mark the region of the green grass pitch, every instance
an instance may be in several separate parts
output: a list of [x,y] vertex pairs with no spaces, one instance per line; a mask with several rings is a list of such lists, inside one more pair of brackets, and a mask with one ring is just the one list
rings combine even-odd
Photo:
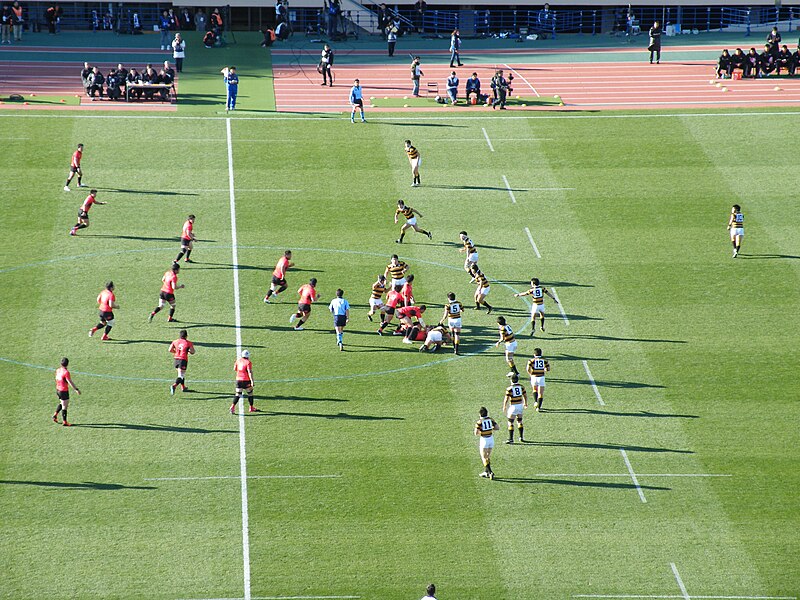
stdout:
[[[396,600],[421,597],[428,581],[436,582],[442,599],[568,599],[584,595],[646,597],[798,596],[798,331],[800,255],[797,171],[780,157],[799,114],[528,116],[458,118],[438,113],[400,115],[369,113],[370,123],[350,125],[348,118],[230,119],[242,340],[254,359],[258,413],[245,419],[251,598],[330,597]],[[108,118],[38,115],[2,117],[6,164],[0,225],[0,566],[0,599],[191,599],[244,597],[239,418],[228,415],[237,343],[226,119],[128,119],[146,148],[112,134]],[[469,306],[472,290],[457,243],[462,228],[478,243],[481,267],[493,282],[490,300],[518,331],[528,320],[528,305],[512,296],[534,275],[556,291],[566,315],[548,300],[547,333],[520,334],[519,367],[539,345],[551,362],[543,413],[525,413],[527,445],[506,446],[501,406],[507,368],[495,343],[494,315],[466,309],[463,357],[421,354],[392,337],[378,337],[365,315],[370,285],[396,251],[416,274],[415,297],[437,314],[449,290]],[[197,214],[195,264],[182,268],[175,325],[162,312],[148,325],[163,274],[178,251],[177,235],[187,213]],[[70,153],[77,142],[85,143],[85,181],[109,204],[92,208],[90,229],[68,236],[84,191],[61,192]],[[483,481],[472,427],[482,404],[501,425],[492,464],[499,480]],[[53,424],[53,371],[64,355],[83,396],[72,395],[70,430]],[[193,393],[168,395],[174,372],[167,346],[184,326],[197,347],[186,378]],[[113,278],[120,307],[110,343],[85,335],[96,320],[95,296]],[[316,276],[322,297],[303,332],[289,330],[297,287]],[[326,304],[340,286],[353,306],[344,353],[338,353]],[[434,239],[411,233],[399,247],[392,211],[400,198],[419,210]],[[261,303],[274,265],[284,248],[295,251],[288,292],[270,306]],[[742,204],[747,232],[740,258],[733,260],[725,226],[732,203]],[[422,188],[413,189],[402,142],[409,137],[423,154]]]

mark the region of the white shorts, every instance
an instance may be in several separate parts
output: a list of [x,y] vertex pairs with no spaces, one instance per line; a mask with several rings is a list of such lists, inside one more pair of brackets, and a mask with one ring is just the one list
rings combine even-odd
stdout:
[[477,264],[478,260],[478,252],[474,252],[467,255],[467,262]]
[[428,332],[426,339],[424,343],[426,346],[435,343],[441,343],[443,340],[442,332],[433,330]]
[[459,318],[448,318],[448,327],[452,329],[455,328],[461,329],[462,325],[462,320],[459,316]]
[[517,404],[512,404],[508,407],[506,415],[508,419],[518,416],[522,416],[523,412],[523,403],[519,403]]
[[732,228],[730,232],[731,238],[732,239],[736,236],[744,236],[744,229],[742,228]]
[[478,295],[484,296],[488,296],[490,292],[490,287],[483,287],[478,289]]
[[545,376],[532,376],[531,379],[531,385],[534,387],[538,387],[536,386],[543,388],[545,387]]
[[393,288],[397,286],[401,286],[405,285],[406,281],[405,277],[398,279],[391,279],[390,284]]
[[369,302],[369,306],[372,308],[381,308],[383,305],[383,300],[380,298],[374,298],[370,297]]
[[480,435],[480,439],[479,448],[482,450],[488,448],[494,448],[494,440],[493,436],[489,436],[485,437]]
[[514,341],[505,343],[505,348],[506,352],[512,352],[510,353],[516,352],[517,348],[517,342],[515,339]]
[[410,159],[411,165],[412,171],[420,166],[421,166],[422,162],[422,159],[423,158],[419,157],[414,159]]
[[534,304],[531,309],[531,316],[538,314],[544,315],[545,313],[544,308],[544,304],[543,303],[541,304]]
[[406,223],[407,225],[412,226],[416,225],[417,221],[416,222],[416,217],[412,217],[409,219],[407,219]]

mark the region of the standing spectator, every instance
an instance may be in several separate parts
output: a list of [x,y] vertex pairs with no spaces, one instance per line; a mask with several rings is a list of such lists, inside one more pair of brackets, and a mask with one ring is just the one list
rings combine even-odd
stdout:
[[230,67],[226,67],[221,71],[226,87],[226,112],[235,110],[237,95],[238,97],[238,89],[239,79],[234,65]]
[[218,38],[222,35],[223,29],[223,20],[220,13],[219,9],[215,8],[212,13],[209,20],[210,26],[216,37]]
[[169,44],[170,24],[170,20],[169,15],[167,10],[163,10],[159,22],[158,27],[160,32],[161,38],[161,51],[167,50]]
[[55,35],[56,23],[56,5],[51,5],[46,9],[45,14],[45,18],[47,23],[48,29],[48,33],[51,35]]
[[333,77],[331,72],[331,68],[334,62],[334,52],[329,44],[325,44],[321,52],[321,56],[318,68],[319,71],[323,77],[322,86],[329,85],[331,88],[333,85]]
[[662,29],[659,22],[655,21],[649,32],[649,42],[648,49],[650,52],[650,64],[653,64],[653,59],[655,54],[656,60],[656,64],[660,64],[661,44]]
[[195,30],[199,32],[205,31],[206,27],[206,16],[204,10],[200,7],[195,14],[194,17]]
[[0,20],[0,26],[2,33],[2,44],[11,44],[11,32],[12,16],[13,14],[9,5],[3,4]]
[[542,10],[539,11],[537,15],[537,24],[539,29],[543,32],[551,32],[553,28],[552,25],[553,18],[553,14],[550,10],[550,7],[548,3],[545,3]]
[[459,80],[455,71],[452,71],[446,82],[447,92],[451,102],[454,106],[457,102],[457,96],[458,92]]
[[415,22],[417,30],[421,33],[424,33],[424,15],[427,8],[427,3],[423,0],[417,0],[414,5],[415,13]]
[[349,312],[350,306],[347,300],[343,298],[343,289],[337,289],[335,298],[329,303],[329,309],[333,316],[337,342],[340,351],[344,351],[343,342],[343,330],[349,319]]
[[471,76],[466,83],[466,97],[468,105],[471,101],[471,95],[475,94],[476,99],[476,103],[480,102],[481,90],[481,84],[476,72],[473,72]]
[[766,41],[767,44],[770,45],[769,53],[774,56],[778,54],[780,46],[782,39],[777,27],[773,27],[771,31],[768,35]]
[[181,33],[176,33],[171,45],[173,52],[173,57],[175,61],[177,70],[178,72],[182,72],[182,67],[185,56],[185,51],[186,43],[182,38]]
[[412,95],[419,98],[419,93],[420,79],[424,74],[421,69],[420,64],[420,57],[416,56],[412,61],[410,69],[411,69],[411,76],[413,87]]
[[493,109],[499,104],[501,110],[506,109],[505,105],[508,91],[509,91],[509,82],[505,78],[502,70],[498,70],[492,80],[491,86],[494,92],[494,100],[492,104]]
[[397,33],[398,29],[394,26],[390,26],[387,32],[387,44],[388,56],[392,57],[394,54],[397,38]]
[[453,68],[454,66],[454,61],[457,62],[457,66],[462,66],[459,53],[461,41],[460,40],[459,29],[454,29],[451,35],[450,48],[451,57],[450,62],[450,67]]
[[180,28],[185,31],[191,30],[193,25],[193,18],[188,8],[184,8],[180,16]]
[[349,101],[351,105],[351,123],[355,123],[355,112],[357,108],[360,112],[361,122],[366,123],[364,112],[362,91],[359,80],[355,79],[349,95]]
[[386,35],[388,26],[390,21],[387,7],[385,3],[381,3],[379,7],[377,13],[378,23],[378,27],[380,31],[382,37]]
[[178,17],[174,13],[174,9],[169,9],[168,12],[169,25],[169,29],[171,32],[176,31],[180,28],[180,23]]
[[22,41],[22,29],[24,20],[22,8],[17,0],[12,4],[12,28],[14,41]]

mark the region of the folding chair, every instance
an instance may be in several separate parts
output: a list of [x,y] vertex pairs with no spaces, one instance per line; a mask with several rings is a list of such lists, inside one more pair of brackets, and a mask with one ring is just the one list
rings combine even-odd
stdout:
[[427,84],[427,94],[428,96],[433,95],[434,97],[439,95],[439,91],[438,82],[430,82],[428,83]]

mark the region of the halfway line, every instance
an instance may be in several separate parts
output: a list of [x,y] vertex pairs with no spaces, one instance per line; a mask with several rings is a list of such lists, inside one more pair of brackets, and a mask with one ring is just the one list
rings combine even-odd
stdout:
[[511,188],[508,181],[507,177],[504,174],[502,177],[505,184],[507,190],[511,198],[512,202],[512,203],[516,204],[516,199],[512,189]]
[[565,312],[561,302],[555,289],[555,288],[551,287],[550,290],[551,290],[556,301],[563,319],[566,325],[569,325],[569,320]]
[[491,152],[495,151],[493,146],[490,140],[487,132],[485,128],[482,128],[482,130],[483,134]]
[[583,360],[582,362],[586,373],[598,401],[601,406],[606,406],[601,396],[600,392],[592,375],[589,369],[587,361]]
[[[627,454],[623,447],[619,449],[630,474],[630,476],[636,488],[640,498],[643,503],[647,503],[645,496],[630,462],[628,458]],[[685,597],[688,598],[688,595]],[[683,591],[685,592],[685,588]]]
[[671,568],[683,596],[684,600],[690,600],[690,597],[680,575],[675,564],[676,563],[670,563]]
[[[235,332],[236,346],[236,358],[240,356],[242,347],[241,330],[241,314],[239,280],[238,244],[237,238],[235,196],[231,126],[231,119],[227,118],[226,123],[229,178],[230,210],[232,248],[232,266],[234,290]],[[244,399],[240,399],[239,408],[239,431],[242,527],[243,571],[244,593],[244,600],[251,600],[251,582],[249,544],[249,521],[245,432]]]
[[524,230],[534,251],[537,258],[541,259],[541,255],[534,241],[531,233],[528,227],[525,227]]

